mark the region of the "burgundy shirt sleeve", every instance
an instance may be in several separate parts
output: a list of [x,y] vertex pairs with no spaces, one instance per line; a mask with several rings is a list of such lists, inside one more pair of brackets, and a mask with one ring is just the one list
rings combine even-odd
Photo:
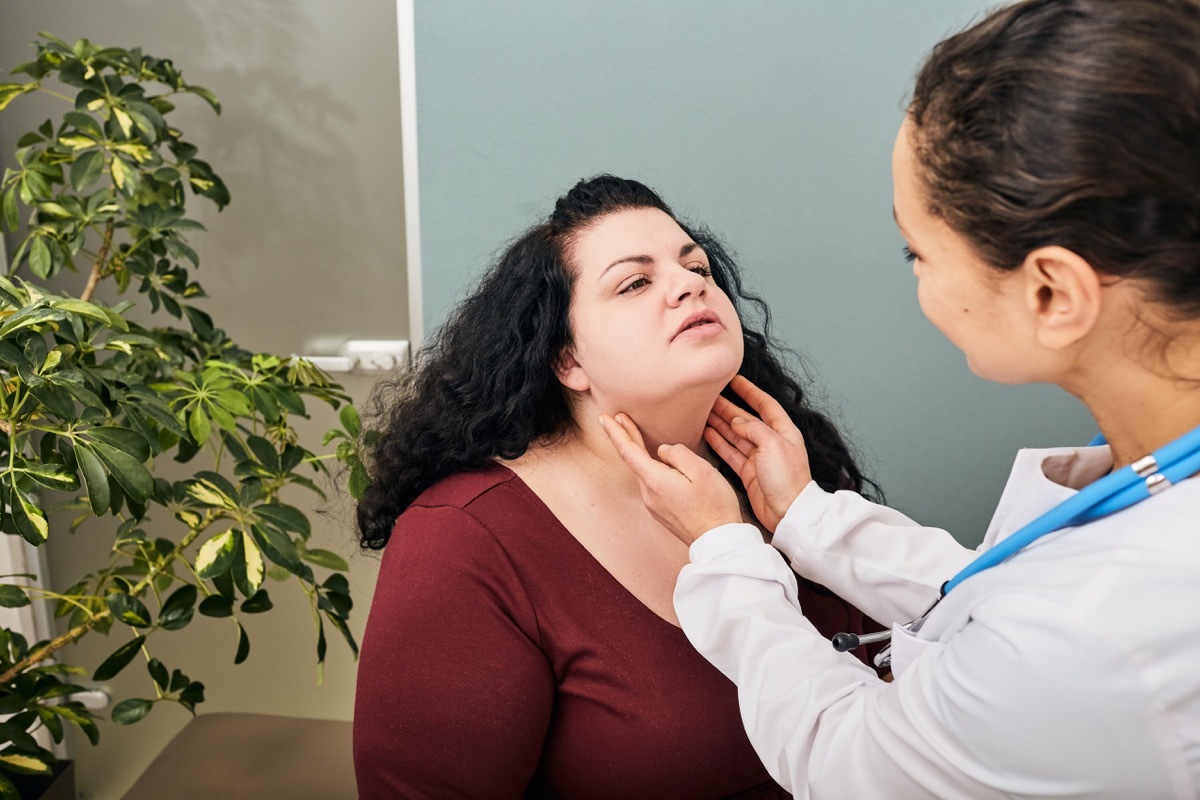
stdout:
[[539,645],[536,616],[506,554],[494,537],[468,514],[459,508],[413,506],[401,517],[385,551],[364,638],[358,672],[354,726],[354,752],[359,794],[363,799],[401,797],[439,797],[520,798],[536,771],[554,700],[554,675]]

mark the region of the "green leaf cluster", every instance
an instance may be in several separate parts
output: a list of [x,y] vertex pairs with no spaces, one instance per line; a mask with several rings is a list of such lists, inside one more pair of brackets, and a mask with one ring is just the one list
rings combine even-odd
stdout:
[[[39,744],[32,734],[39,728],[47,730],[54,742],[62,742],[68,725],[76,727],[94,744],[99,741],[100,732],[92,713],[79,702],[71,700],[71,695],[84,689],[71,681],[83,670],[60,664],[47,664],[23,671],[11,681],[0,687],[0,738],[4,748],[0,752],[0,798],[19,797],[15,788],[5,773],[21,775],[50,775],[55,759],[53,753]],[[0,627],[0,669],[8,670],[46,642],[30,643],[20,633]],[[2,604],[9,607],[20,606],[11,590],[3,593],[5,600]]]
[[[170,60],[81,40],[71,44],[42,33],[35,59],[12,70],[25,81],[0,84],[0,112],[35,92],[62,99],[62,113],[21,137],[0,179],[0,226],[20,236],[10,273],[0,277],[0,531],[40,546],[52,535],[48,504],[74,512],[73,529],[97,517],[109,517],[115,533],[110,557],[60,593],[16,575],[0,579],[0,607],[50,601],[68,633],[30,646],[16,632],[0,630],[0,714],[12,714],[0,726],[0,799],[7,792],[5,773],[46,771],[53,759],[30,735],[43,726],[58,740],[67,721],[95,741],[100,732],[89,710],[72,700],[71,670],[46,660],[65,644],[95,632],[120,638],[115,650],[91,672],[93,680],[109,680],[139,659],[146,663],[148,696],[121,700],[111,712],[115,723],[135,723],[164,701],[192,710],[204,699],[204,685],[151,655],[156,638],[209,616],[231,626],[231,660],[241,664],[251,651],[242,616],[271,611],[270,582],[296,581],[311,600],[319,670],[326,652],[325,625],[330,625],[358,652],[347,623],[352,605],[342,557],[310,545],[310,521],[288,498],[296,492],[321,495],[330,460],[341,461],[355,497],[367,483],[360,450],[368,439],[342,387],[305,360],[243,350],[198,305],[206,295],[194,276],[201,262],[188,237],[203,229],[187,212],[196,197],[224,209],[231,199],[222,180],[169,119],[180,96],[194,95],[220,113],[220,104],[210,91],[188,83]],[[337,440],[334,452],[315,452],[299,441],[292,424],[315,399],[339,409],[340,428],[326,435],[322,448]],[[191,465],[190,477],[167,481],[155,468],[164,458]],[[86,275],[76,296],[48,289],[47,278],[60,287],[71,270]],[[94,296],[102,282],[121,300],[110,306]]]

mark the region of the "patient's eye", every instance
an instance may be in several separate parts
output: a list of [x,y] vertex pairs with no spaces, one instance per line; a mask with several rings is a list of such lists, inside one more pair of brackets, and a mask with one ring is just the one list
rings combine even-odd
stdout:
[[690,264],[687,268],[692,271],[705,277],[712,277],[712,270],[710,266],[699,261],[698,263]]
[[905,260],[910,263],[914,262],[918,257],[909,247],[905,246],[902,249],[903,256]]
[[639,290],[650,283],[646,276],[642,275],[637,277],[618,290],[618,294],[622,295]]

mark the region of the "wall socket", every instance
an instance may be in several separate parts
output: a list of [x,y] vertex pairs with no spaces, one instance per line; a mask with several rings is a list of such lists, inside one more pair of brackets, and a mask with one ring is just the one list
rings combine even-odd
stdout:
[[[367,373],[389,371],[407,366],[409,358],[409,342],[405,340],[363,340],[354,339],[343,342],[337,349],[337,355],[308,355],[302,356],[324,371],[332,373],[346,373],[350,372]],[[311,348],[317,350],[327,349],[318,345]]]
[[355,362],[354,371],[369,372],[387,371],[406,366],[408,362],[409,344],[408,340],[349,340],[339,348],[339,355],[353,359]]

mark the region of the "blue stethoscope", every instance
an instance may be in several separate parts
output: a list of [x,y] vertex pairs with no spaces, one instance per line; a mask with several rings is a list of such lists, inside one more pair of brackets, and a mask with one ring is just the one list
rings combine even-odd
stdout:
[[[916,633],[942,598],[968,578],[1005,561],[1042,537],[1067,527],[1080,526],[1130,507],[1160,492],[1200,471],[1200,426],[1137,461],[1097,480],[1026,525],[994,547],[983,553],[942,585],[939,596],[925,613],[903,627],[910,632]],[[838,633],[831,640],[835,649],[844,652],[865,644],[886,640],[893,634],[890,630],[871,634]],[[890,661],[890,653],[882,650],[875,660],[877,666],[886,666]],[[1106,443],[1102,435],[1092,441],[1089,446]]]

